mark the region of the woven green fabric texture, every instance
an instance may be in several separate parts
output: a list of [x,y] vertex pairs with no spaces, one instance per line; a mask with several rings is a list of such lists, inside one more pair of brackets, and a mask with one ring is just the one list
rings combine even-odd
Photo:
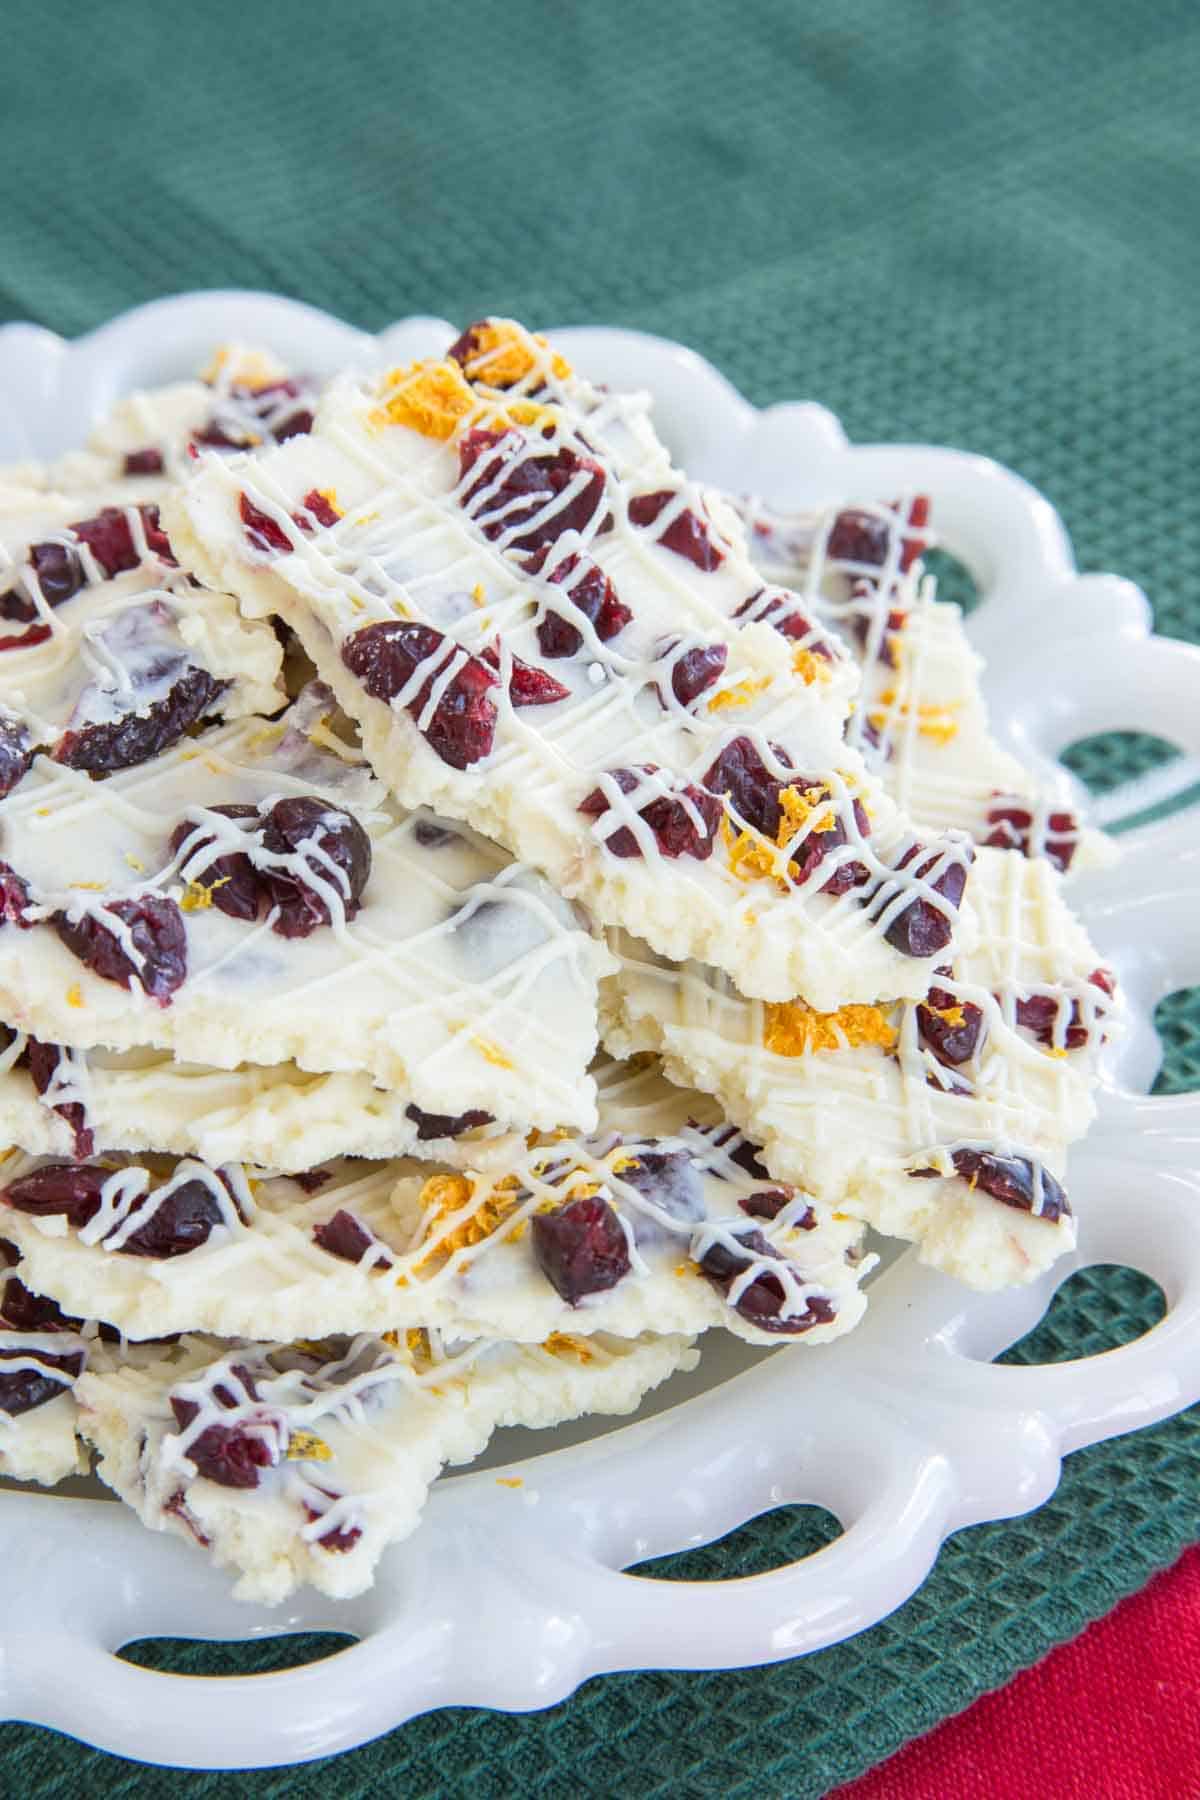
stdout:
[[[462,320],[508,310],[534,323],[596,321],[635,326],[691,342],[757,402],[799,395],[824,400],[857,438],[948,442],[998,457],[1042,487],[1068,520],[1082,567],[1118,569],[1150,593],[1160,629],[1200,641],[1199,242],[1195,227],[1200,16],[1193,5],[1113,0],[967,0],[725,3],[483,4],[251,7],[220,0],[185,9],[113,0],[106,7],[9,8],[3,26],[5,156],[0,159],[0,313],[74,334],[159,293],[195,287],[258,286],[299,296],[370,329],[415,310]],[[601,1796],[629,1800],[820,1796],[1072,1635],[1200,1536],[1200,1413],[1069,1458],[1058,1494],[1031,1518],[970,1530],[948,1544],[921,1593],[870,1633],[798,1663],[724,1674],[643,1673],[591,1682],[566,1704],[526,1718],[447,1709],[334,1762],[246,1777],[156,1774],[24,1726],[0,1726],[0,1791],[35,1797],[91,1792],[145,1796]],[[1075,1278],[1022,1354],[1035,1360],[1087,1352],[1149,1326],[1157,1291],[1120,1271]],[[703,1578],[769,1567],[827,1541],[828,1519],[791,1508],[653,1573]],[[135,1652],[148,1665],[207,1672],[280,1666],[298,1651],[287,1641],[234,1650],[159,1644]],[[1200,1001],[1185,995],[1163,1006],[1164,1090],[1200,1085]],[[1134,734],[1080,747],[1072,764],[1096,789],[1152,766],[1164,751]]]

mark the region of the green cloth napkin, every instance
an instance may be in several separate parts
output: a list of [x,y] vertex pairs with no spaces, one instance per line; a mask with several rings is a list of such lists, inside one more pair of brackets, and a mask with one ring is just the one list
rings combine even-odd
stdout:
[[[945,442],[996,456],[1036,482],[1063,511],[1084,567],[1113,568],[1146,586],[1162,630],[1200,640],[1199,351],[1196,112],[1200,15],[1189,0],[971,0],[714,3],[473,4],[247,5],[214,0],[185,9],[110,0],[108,5],[7,8],[0,32],[0,313],[75,333],[158,293],[204,286],[255,286],[299,296],[370,329],[413,311],[634,325],[694,344],[758,403],[790,395],[824,400],[856,437]],[[551,1712],[525,1717],[446,1709],[334,1762],[252,1776],[155,1774],[25,1726],[0,1727],[0,1792],[22,1794],[374,1796],[753,1797],[821,1795],[1071,1636],[1200,1535],[1200,1417],[1195,1413],[1071,1458],[1055,1499],[1029,1519],[971,1530],[948,1544],[924,1589],[890,1619],[849,1643],[777,1668],[710,1675],[655,1673],[598,1679]],[[1073,1355],[1137,1333],[1156,1317],[1157,1291],[1130,1274],[1077,1276],[1022,1356]],[[805,1511],[779,1513],[654,1572],[703,1578],[768,1568],[826,1540],[828,1521]],[[297,1641],[248,1647],[151,1646],[138,1661],[197,1672],[282,1666]],[[1169,1087],[1200,1078],[1200,1004],[1186,995],[1163,1010]],[[1135,736],[1086,745],[1075,765],[1099,786],[1161,758],[1158,742]]]

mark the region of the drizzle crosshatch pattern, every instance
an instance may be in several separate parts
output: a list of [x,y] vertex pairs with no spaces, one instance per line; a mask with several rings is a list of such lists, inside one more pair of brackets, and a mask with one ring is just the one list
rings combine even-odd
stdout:
[[[367,755],[400,796],[470,820],[527,856],[607,922],[630,925],[668,954],[699,953],[727,968],[749,992],[828,1003],[924,991],[933,954],[954,942],[970,853],[959,836],[912,834],[841,737],[854,679],[849,664],[815,628],[793,642],[745,613],[762,589],[731,514],[674,470],[646,421],[644,398],[605,395],[572,373],[551,348],[507,321],[472,328],[443,362],[418,363],[367,383],[336,380],[323,398],[313,433],[251,463],[203,467],[168,509],[171,527],[197,571],[233,583],[249,611],[283,615],[346,710],[361,725]],[[487,353],[474,386],[472,344],[481,332],[495,337],[508,386],[491,386]]]

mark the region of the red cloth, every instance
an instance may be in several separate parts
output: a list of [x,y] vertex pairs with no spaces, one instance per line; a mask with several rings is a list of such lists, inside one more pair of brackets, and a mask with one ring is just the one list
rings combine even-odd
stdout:
[[828,1800],[1127,1800],[1196,1800],[1200,1793],[1200,1545],[1074,1640],[925,1736],[909,1744],[865,1776],[835,1790]]

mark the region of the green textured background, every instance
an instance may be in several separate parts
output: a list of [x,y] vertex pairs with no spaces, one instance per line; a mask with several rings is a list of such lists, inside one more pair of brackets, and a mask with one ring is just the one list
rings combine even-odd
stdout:
[[[1124,0],[855,0],[814,5],[600,4],[251,6],[216,0],[190,8],[112,3],[6,9],[0,25],[0,318],[31,318],[72,334],[153,295],[197,286],[254,285],[300,296],[369,328],[411,311],[629,324],[690,341],[757,401],[811,395],[839,411],[853,436],[949,442],[1000,457],[1042,487],[1066,515],[1083,567],[1118,569],[1148,589],[1160,629],[1200,640],[1198,111],[1200,15],[1194,3],[1125,5]],[[0,1792],[281,1795],[789,1796],[819,1796],[1073,1634],[1199,1536],[1200,1418],[1195,1414],[1070,1459],[1058,1495],[1031,1519],[974,1530],[949,1543],[921,1594],[871,1633],[807,1660],[767,1670],[714,1675],[646,1674],[593,1681],[567,1704],[529,1718],[444,1710],[338,1761],[253,1777],[153,1774],[23,1726],[0,1727]],[[1022,1357],[1075,1355],[1134,1334],[1155,1318],[1155,1291],[1130,1274],[1077,1277]],[[704,1577],[767,1568],[825,1540],[819,1515],[782,1512],[655,1572]],[[1167,1088],[1200,1078],[1200,1006],[1185,996],[1163,1008]],[[279,1665],[279,1645],[237,1651],[157,1646],[138,1660],[200,1672]],[[1160,754],[1144,739],[1092,745],[1075,765],[1101,787]]]

